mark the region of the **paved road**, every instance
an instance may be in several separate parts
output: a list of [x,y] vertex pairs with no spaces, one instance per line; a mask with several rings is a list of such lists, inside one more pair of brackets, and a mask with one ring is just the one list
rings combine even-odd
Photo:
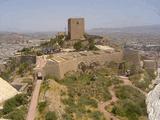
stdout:
[[[40,85],[41,87],[42,80],[37,80],[35,84],[35,86],[34,90],[32,94],[31,102],[29,108],[27,116],[27,119],[25,120],[34,120],[36,115],[36,108],[38,103],[38,99],[40,90]],[[39,69],[41,72],[46,63],[46,57],[48,56],[39,56],[41,57],[37,57],[36,65],[36,69]]]
[[38,101],[39,94],[40,88],[42,81],[43,80],[37,80],[35,86],[32,96],[31,101],[28,112],[26,120],[34,120],[36,115],[36,109]]

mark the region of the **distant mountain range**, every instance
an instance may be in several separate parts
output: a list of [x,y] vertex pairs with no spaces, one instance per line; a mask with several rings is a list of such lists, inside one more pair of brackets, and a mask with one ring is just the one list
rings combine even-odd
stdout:
[[[109,37],[112,41],[120,42],[124,41],[123,42],[129,41],[127,42],[133,42],[137,41],[145,43],[145,42],[149,43],[153,43],[155,44],[159,43],[160,45],[160,25],[151,25],[149,26],[137,26],[133,27],[117,28],[98,28],[92,29],[87,31],[87,33],[95,35],[104,35]],[[55,36],[56,32],[54,31],[52,32],[33,32],[27,33],[5,32],[0,32],[0,42],[6,41],[10,42],[16,40],[21,40],[42,39],[47,40]]]
[[88,31],[89,34],[101,35],[106,36],[108,37],[110,41],[114,41],[114,42],[122,44],[125,43],[130,43],[128,44],[135,42],[133,43],[144,44],[160,44],[160,25],[152,25],[148,26],[141,26],[133,27],[117,28],[96,28]]
[[55,32],[41,32],[29,33],[25,33],[11,32],[0,32],[0,42],[6,41],[10,42],[9,41],[11,42],[17,40],[27,40],[38,39],[42,39],[47,40],[55,36]]
[[137,33],[147,33],[152,34],[150,33],[156,34],[160,34],[160,25],[149,25],[147,26],[139,26],[131,27],[117,28],[95,28],[88,31],[89,33],[94,34],[103,34],[118,33],[134,33],[132,34]]

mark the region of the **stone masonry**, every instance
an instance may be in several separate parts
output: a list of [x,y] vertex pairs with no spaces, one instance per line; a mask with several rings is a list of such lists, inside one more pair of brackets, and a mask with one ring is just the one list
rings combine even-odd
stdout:
[[68,19],[68,33],[69,39],[73,40],[82,39],[84,38],[85,29],[85,25],[84,18],[72,18]]
[[46,64],[44,65],[42,73],[45,75],[43,76],[53,76],[59,79],[63,79],[66,73],[73,71],[77,71],[78,69],[78,65],[82,62],[87,63],[85,64],[90,64],[94,62],[99,63],[101,65],[106,64],[104,63],[113,61],[119,63],[122,61],[123,53],[121,52],[116,52],[110,53],[106,51],[89,51],[87,52],[79,52],[61,53],[55,54],[51,57],[47,58]]

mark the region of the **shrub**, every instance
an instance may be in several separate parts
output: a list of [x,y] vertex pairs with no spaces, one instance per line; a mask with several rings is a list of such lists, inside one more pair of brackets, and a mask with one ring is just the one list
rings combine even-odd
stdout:
[[82,96],[84,97],[81,96],[79,100],[79,104],[82,105],[89,105],[96,108],[98,107],[97,101],[93,99],[87,98],[89,97],[86,97]]
[[94,40],[90,39],[92,40],[89,40],[89,42],[88,49],[91,50],[98,50],[98,49],[95,45]]
[[82,50],[83,46],[84,45],[80,42],[82,41],[79,41],[74,44],[74,49],[76,49],[78,51]]
[[139,117],[144,114],[141,113],[143,112],[140,106],[132,101],[133,100],[126,99],[124,100],[122,100],[117,103],[119,104],[117,104],[113,107],[112,112],[113,113],[120,116],[125,117],[129,118],[127,119],[130,120],[139,120]]
[[51,111],[47,112],[47,114],[45,115],[45,119],[48,120],[57,120],[57,117],[55,112],[52,112]]
[[15,109],[17,109],[15,108],[21,105],[25,105],[27,102],[27,96],[24,94],[19,94],[14,97],[8,100],[4,103],[3,109],[3,113],[6,114],[14,110]]
[[90,114],[90,118],[91,116],[92,120],[105,120],[105,119],[102,114],[103,113],[98,112],[100,111],[95,111],[91,113]]
[[116,88],[116,96],[120,99],[118,103],[117,101],[117,104],[113,107],[112,112],[113,113],[120,116],[124,117],[124,116],[128,118],[128,120],[138,120],[140,116],[144,116],[147,115],[146,108],[145,100],[145,96],[136,89],[130,86],[120,86]]
[[72,115],[68,114],[64,114],[63,117],[64,120],[73,120]]
[[25,111],[18,109],[12,112],[7,116],[6,117],[7,119],[16,120],[25,120]]
[[40,102],[38,105],[38,110],[41,114],[42,110],[43,112],[45,108],[46,108],[47,104],[47,102]]
[[130,86],[120,86],[116,88],[116,96],[120,99],[131,99],[136,102],[138,102],[138,99],[140,101],[144,101],[145,99],[145,95],[136,89]]

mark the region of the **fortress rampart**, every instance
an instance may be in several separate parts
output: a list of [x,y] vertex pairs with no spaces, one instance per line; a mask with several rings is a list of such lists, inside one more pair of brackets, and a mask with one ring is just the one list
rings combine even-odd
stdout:
[[46,65],[43,68],[42,74],[43,72],[44,74],[44,76],[54,76],[60,79],[64,78],[64,77],[67,72],[76,71],[78,70],[78,65],[82,62],[88,64],[94,63],[95,62],[101,65],[106,64],[104,63],[113,61],[119,63],[122,61],[123,57],[123,53],[121,52],[114,52],[100,51],[88,51],[86,52],[77,52],[61,53],[55,54],[51,56],[48,58],[47,59]]

